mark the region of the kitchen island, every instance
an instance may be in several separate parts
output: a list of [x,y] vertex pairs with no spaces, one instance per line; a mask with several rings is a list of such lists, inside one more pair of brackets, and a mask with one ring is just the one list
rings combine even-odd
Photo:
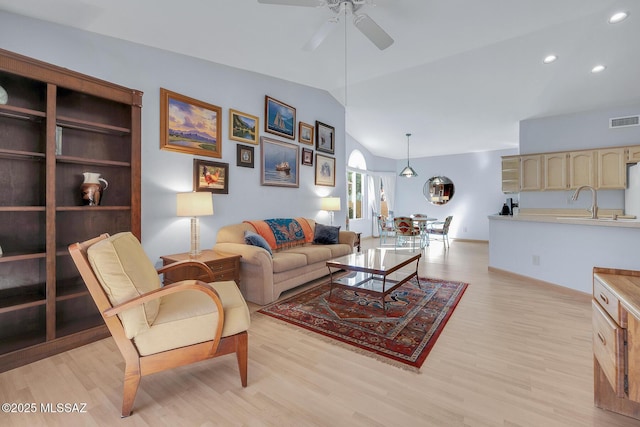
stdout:
[[591,294],[592,272],[594,266],[633,270],[640,270],[640,221],[634,219],[604,220],[594,220],[583,217],[560,215],[525,215],[511,216],[489,215],[489,269],[508,272]]

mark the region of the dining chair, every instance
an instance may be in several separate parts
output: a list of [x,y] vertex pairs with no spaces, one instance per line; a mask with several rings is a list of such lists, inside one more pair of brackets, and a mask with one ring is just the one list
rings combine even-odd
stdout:
[[444,221],[430,223],[427,229],[428,236],[429,240],[433,240],[432,235],[439,236],[436,240],[442,240],[445,248],[449,247],[449,237],[448,237],[450,225],[452,221],[453,216],[447,216]]
[[394,218],[395,237],[395,248],[397,249],[399,245],[399,240],[403,241],[405,239],[398,239],[401,238],[411,238],[412,242],[412,251],[416,250],[415,249],[415,240],[416,236],[419,236],[419,232],[415,228],[411,217],[400,216]]
[[[167,265],[157,270],[146,255],[138,239],[130,231],[112,235],[104,234],[87,241],[70,245],[69,252],[125,361],[122,412],[122,417],[130,416],[139,385],[142,377],[169,369],[228,354],[236,353],[242,387],[247,387],[248,331],[250,321],[250,314],[246,303],[234,281],[213,282],[214,274],[206,264],[196,261],[183,261]],[[161,287],[159,274],[185,266],[193,266],[201,268],[212,282],[208,283],[197,280],[185,280]]]
[[381,215],[377,216],[378,221],[378,225],[379,233],[381,240],[381,244],[386,244],[386,237],[391,237],[395,232],[395,228],[393,224],[388,221],[388,219]]

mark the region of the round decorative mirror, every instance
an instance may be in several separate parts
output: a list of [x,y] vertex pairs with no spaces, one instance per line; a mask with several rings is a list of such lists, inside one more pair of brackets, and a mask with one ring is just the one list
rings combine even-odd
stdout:
[[423,193],[425,197],[431,204],[438,205],[442,205],[448,203],[454,195],[455,189],[453,182],[448,178],[444,176],[434,176],[425,182],[423,189]]

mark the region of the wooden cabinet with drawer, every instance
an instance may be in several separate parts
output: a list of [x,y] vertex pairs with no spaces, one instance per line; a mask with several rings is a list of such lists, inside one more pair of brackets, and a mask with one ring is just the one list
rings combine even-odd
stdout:
[[[232,280],[239,284],[240,259],[240,255],[223,254],[212,250],[203,250],[201,254],[196,258],[190,258],[188,253],[160,256],[163,261],[163,266],[179,261],[190,260],[200,261],[208,265],[215,275],[215,281],[223,281]],[[196,267],[186,267],[168,271],[164,276],[164,285],[183,280],[192,279],[196,279],[206,281],[206,275],[203,275],[201,270]]]
[[593,277],[592,317],[594,365],[594,402],[597,407],[640,419],[640,271],[611,269],[595,267]]

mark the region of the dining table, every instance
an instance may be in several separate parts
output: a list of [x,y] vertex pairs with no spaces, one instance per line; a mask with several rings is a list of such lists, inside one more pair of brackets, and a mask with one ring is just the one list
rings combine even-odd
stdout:
[[428,227],[429,223],[437,222],[438,218],[426,216],[409,215],[412,220],[414,225],[419,231],[420,239],[420,249],[424,248],[425,246],[429,246],[429,238]]

